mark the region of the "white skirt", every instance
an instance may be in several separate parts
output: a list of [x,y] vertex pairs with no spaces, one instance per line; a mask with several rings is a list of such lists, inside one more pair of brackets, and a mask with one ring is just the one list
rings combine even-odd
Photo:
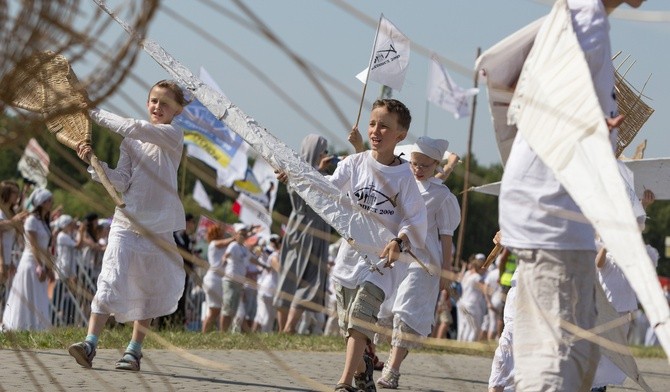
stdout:
[[48,293],[48,281],[40,282],[37,276],[36,271],[37,263],[33,256],[24,253],[18,265],[8,297],[3,317],[3,326],[8,330],[28,330],[35,331],[44,330],[51,327],[51,322]]
[[185,277],[182,258],[177,250],[172,233],[154,234],[163,241],[157,243],[132,231],[112,226],[107,247],[103,256],[102,269],[97,282],[97,290],[91,308],[93,313],[114,315],[116,321],[123,323],[130,321],[151,319],[173,313],[182,294]]

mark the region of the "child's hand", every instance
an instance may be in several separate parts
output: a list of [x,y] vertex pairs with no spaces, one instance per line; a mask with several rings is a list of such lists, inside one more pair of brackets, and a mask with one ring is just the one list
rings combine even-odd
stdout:
[[621,114],[616,117],[610,118],[606,118],[606,122],[609,130],[611,131],[611,130],[620,126],[623,123],[625,116]]
[[88,164],[90,164],[90,157],[92,153],[92,149],[90,145],[91,144],[82,143],[77,146],[77,154],[80,159]]
[[385,257],[386,261],[384,267],[387,268],[392,268],[392,264],[397,261],[401,254],[398,243],[395,241],[390,241],[386,246],[380,256],[383,260]]
[[650,204],[651,206],[655,200],[655,195],[651,190],[647,189],[645,189],[641,201],[642,207],[646,210]]
[[354,126],[350,132],[348,136],[348,140],[352,145],[357,153],[360,152],[364,151],[364,146],[361,134],[360,133],[357,126]]
[[288,175],[283,171],[279,170],[275,170],[275,172],[277,180],[285,184],[289,183],[288,182]]

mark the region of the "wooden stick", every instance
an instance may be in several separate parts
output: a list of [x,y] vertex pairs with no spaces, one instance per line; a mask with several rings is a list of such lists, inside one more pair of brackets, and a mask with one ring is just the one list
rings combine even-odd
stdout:
[[482,264],[482,269],[488,269],[488,268],[496,258],[502,251],[503,250],[503,246],[499,243],[494,246],[494,247],[487,257],[483,265]]
[[117,206],[121,208],[125,208],[125,204],[122,200],[118,195],[114,187],[106,175],[103,168],[100,164],[99,159],[93,154],[91,154],[90,159],[91,166],[93,167],[101,182],[104,187],[112,198],[114,202]]

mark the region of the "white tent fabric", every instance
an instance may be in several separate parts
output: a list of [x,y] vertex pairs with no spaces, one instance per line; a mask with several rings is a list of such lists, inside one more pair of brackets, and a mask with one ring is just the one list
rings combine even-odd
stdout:
[[666,353],[670,354],[670,311],[654,269],[645,248],[622,180],[619,174],[609,138],[609,132],[592,83],[589,69],[573,29],[569,10],[565,0],[558,0],[536,36],[535,42],[525,62],[508,111],[509,122],[515,124],[528,143],[570,194],[603,240],[634,289]]

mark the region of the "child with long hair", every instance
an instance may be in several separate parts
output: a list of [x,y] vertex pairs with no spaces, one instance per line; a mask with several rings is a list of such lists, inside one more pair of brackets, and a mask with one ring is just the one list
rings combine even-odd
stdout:
[[[183,292],[184,273],[183,262],[175,244],[173,232],[185,228],[185,213],[177,191],[177,173],[183,149],[183,130],[170,124],[187,103],[182,90],[174,81],[163,80],[152,86],[146,104],[149,121],[124,118],[98,108],[90,110],[91,118],[100,125],[123,136],[117,168],[111,169],[103,164],[106,173],[116,190],[122,193],[126,208],[116,208],[97,283],[97,290],[91,305],[91,312],[86,340],[69,346],[69,352],[81,366],[91,368],[100,333],[111,314],[120,323],[133,322],[132,338],[122,357],[116,364],[116,369],[139,371],[143,341],[153,318],[173,313]],[[87,163],[92,150],[90,145],[84,144],[78,147],[78,156]],[[93,179],[98,179],[90,167]]]

